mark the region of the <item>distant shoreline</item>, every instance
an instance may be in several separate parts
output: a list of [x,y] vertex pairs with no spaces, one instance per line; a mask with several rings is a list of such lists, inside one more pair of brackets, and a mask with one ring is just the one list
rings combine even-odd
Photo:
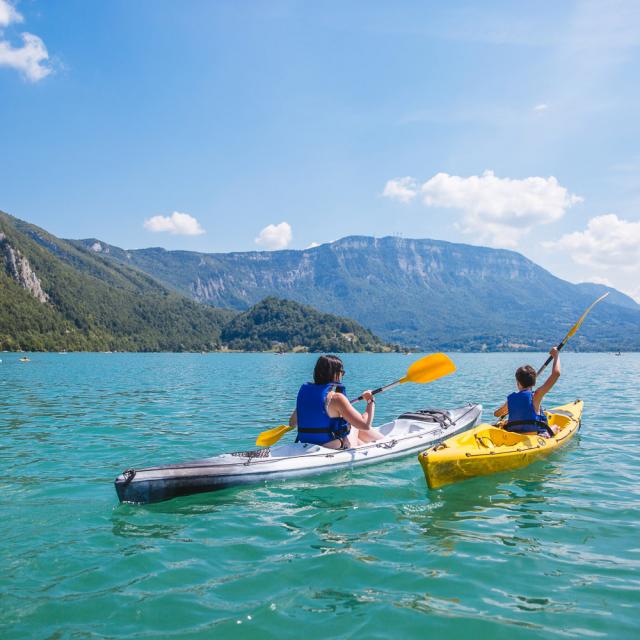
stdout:
[[[4,350],[0,353],[21,355],[50,354],[66,355],[71,354],[102,354],[106,355],[117,354],[185,354],[198,355],[221,354],[255,354],[278,355],[305,355],[322,354],[322,351],[290,351],[280,352],[273,350],[258,351],[225,349],[223,350],[201,351],[102,351],[11,351]],[[431,350],[419,350],[407,352],[401,351],[382,351],[334,352],[345,356],[369,354],[392,354],[406,356],[417,356],[431,353],[442,352],[465,354],[495,354],[499,353],[520,354],[544,354],[549,352],[540,350],[460,350],[438,347]],[[606,353],[614,355],[620,355],[640,353],[640,350],[613,351],[609,350],[585,350],[563,349],[562,354],[573,353],[593,354],[600,353]]]

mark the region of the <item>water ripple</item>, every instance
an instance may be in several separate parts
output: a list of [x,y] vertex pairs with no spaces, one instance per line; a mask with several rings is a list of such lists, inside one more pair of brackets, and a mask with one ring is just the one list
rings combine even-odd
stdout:
[[[304,481],[276,482],[140,507],[117,504],[111,480],[125,467],[192,459],[249,446],[259,432],[287,419],[298,384],[308,377],[315,357],[248,354],[33,354],[30,366],[18,366],[16,354],[3,354],[0,382],[0,498],[2,506],[0,568],[0,635],[4,638],[202,638],[287,637],[303,627],[305,638],[382,638],[440,633],[449,638],[635,637],[638,625],[640,469],[637,435],[640,428],[640,395],[634,383],[640,372],[640,356],[626,354],[623,362],[606,354],[563,354],[565,373],[547,405],[581,396],[586,404],[582,435],[563,451],[524,470],[479,479],[429,492],[414,457],[374,467],[331,473]],[[379,421],[391,418],[406,410],[481,400],[488,409],[502,401],[521,354],[459,354],[457,375],[426,386],[406,385],[380,399],[377,406]],[[353,392],[402,376],[408,360],[399,354],[345,356]]]

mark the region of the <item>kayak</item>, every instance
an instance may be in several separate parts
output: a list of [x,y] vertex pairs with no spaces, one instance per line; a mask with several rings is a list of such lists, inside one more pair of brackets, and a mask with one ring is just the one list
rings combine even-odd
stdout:
[[143,503],[155,503],[177,497],[266,481],[305,477],[336,469],[342,469],[385,461],[416,452],[477,425],[481,418],[482,406],[478,404],[470,404],[452,410],[430,409],[406,413],[395,420],[378,427],[384,439],[345,450],[336,450],[309,443],[289,443],[256,450],[228,453],[191,462],[138,469],[128,469],[115,479],[115,488],[120,502]]
[[434,489],[469,478],[525,467],[536,460],[543,458],[566,445],[580,429],[583,406],[583,400],[576,400],[571,403],[553,408],[545,412],[550,426],[558,428],[557,435],[548,438],[535,434],[519,434],[506,431],[498,425],[481,424],[463,434],[452,437],[433,447],[419,454],[419,461],[423,469],[429,488]]

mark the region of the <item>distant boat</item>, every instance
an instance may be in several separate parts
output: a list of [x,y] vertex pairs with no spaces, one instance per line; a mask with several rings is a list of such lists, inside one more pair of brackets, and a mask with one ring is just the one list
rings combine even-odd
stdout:
[[617,352],[613,355],[617,356],[621,356],[622,355],[620,351]]
[[30,362],[30,359],[28,357],[24,356],[19,359],[20,362]]

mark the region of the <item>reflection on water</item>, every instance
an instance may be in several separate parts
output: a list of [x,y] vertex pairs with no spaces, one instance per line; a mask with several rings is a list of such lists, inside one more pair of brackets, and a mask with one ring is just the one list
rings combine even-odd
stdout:
[[159,538],[176,540],[181,529],[179,526],[173,526],[154,524],[136,524],[120,518],[112,517],[113,523],[112,531],[114,535],[126,538]]

